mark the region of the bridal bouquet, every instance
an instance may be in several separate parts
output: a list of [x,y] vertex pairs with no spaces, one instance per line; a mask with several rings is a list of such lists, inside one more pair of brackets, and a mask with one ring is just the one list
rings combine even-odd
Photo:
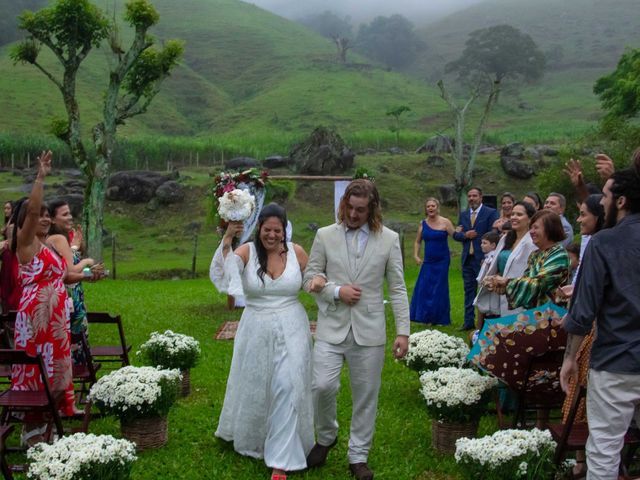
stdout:
[[236,189],[226,192],[219,198],[218,211],[220,218],[228,222],[231,221],[238,221],[243,222],[249,218],[255,208],[255,197],[245,190]]
[[489,480],[513,479],[517,480],[552,479],[556,470],[552,460],[556,444],[548,430],[540,430],[536,428],[530,430],[501,430],[491,435],[476,439],[462,438],[457,440],[456,445],[455,459],[466,471],[466,478],[480,477]]
[[435,370],[441,367],[462,367],[466,361],[466,358],[469,352],[469,348],[461,338],[448,335],[437,330],[424,330],[410,335],[409,340],[409,349],[407,355],[403,358],[408,367],[419,372],[431,370]]
[[491,390],[499,383],[495,378],[481,375],[472,369],[465,369],[454,367],[444,367],[434,371],[427,371],[420,376],[421,388],[420,392],[426,401],[428,410],[432,418],[436,421],[454,423],[467,423],[476,421],[482,414],[489,399]]
[[109,435],[100,435],[77,433],[73,435],[63,437],[52,444],[40,443],[29,449],[27,455],[30,463],[26,478],[40,480],[91,480],[95,479],[108,480],[121,480],[128,479],[133,462],[137,459],[134,444],[124,439],[116,439]]
[[100,378],[91,388],[89,397],[99,408],[107,413],[118,417],[122,421],[138,418],[165,417],[176,399],[181,375],[179,370],[164,370],[151,367],[141,367],[127,366],[112,372]]
[[139,353],[143,356],[150,365],[159,367],[172,369],[187,370],[195,366],[200,356],[200,347],[199,342],[192,337],[168,330],[163,333],[156,332],[152,332],[150,338],[146,342],[141,345]]

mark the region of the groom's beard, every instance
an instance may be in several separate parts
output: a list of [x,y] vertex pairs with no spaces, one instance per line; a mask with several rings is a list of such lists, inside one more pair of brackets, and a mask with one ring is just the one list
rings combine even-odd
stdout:
[[603,228],[610,228],[614,227],[617,223],[618,209],[616,205],[615,201],[610,204],[608,209],[605,213],[605,220]]

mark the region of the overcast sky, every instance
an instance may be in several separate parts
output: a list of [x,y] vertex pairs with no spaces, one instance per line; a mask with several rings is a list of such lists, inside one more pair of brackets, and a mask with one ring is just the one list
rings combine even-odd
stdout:
[[401,14],[416,22],[423,23],[438,19],[447,14],[483,0],[349,0],[245,0],[251,3],[285,17],[294,19],[329,10],[341,16],[350,15],[355,25],[363,21],[368,21],[378,15],[388,16],[397,13]]

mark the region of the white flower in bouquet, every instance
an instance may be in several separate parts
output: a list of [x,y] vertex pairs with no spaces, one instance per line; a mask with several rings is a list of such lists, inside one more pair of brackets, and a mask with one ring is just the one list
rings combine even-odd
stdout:
[[181,375],[179,369],[167,370],[157,369],[153,367],[143,367],[125,366],[102,377],[91,387],[89,398],[106,411],[121,418],[140,417],[166,414],[176,398],[178,385]]
[[554,478],[550,476],[555,469],[552,462],[552,457],[556,444],[548,430],[540,430],[536,428],[530,430],[501,430],[493,434],[479,438],[462,438],[457,440],[455,458],[457,462],[467,467],[468,473],[473,474],[481,471],[487,473],[487,478],[511,478],[515,479],[526,478],[529,472],[537,472],[538,478]]
[[149,361],[154,366],[166,368],[177,368],[181,370],[186,370],[194,367],[200,354],[200,346],[198,341],[190,336],[174,332],[167,329],[164,333],[152,332],[149,340],[142,344],[138,353],[143,354]]
[[469,353],[469,348],[461,338],[445,334],[437,330],[424,330],[410,335],[409,340],[409,350],[404,360],[409,367],[419,372],[430,370],[434,370],[441,367],[462,367],[466,361],[466,358]]
[[246,190],[236,189],[224,193],[219,199],[218,212],[220,217],[226,221],[245,221],[250,217],[255,207],[255,197]]
[[52,444],[40,443],[28,450],[27,455],[30,462],[27,478],[41,480],[75,480],[81,478],[98,478],[105,480],[128,479],[132,464],[137,458],[135,454],[135,444],[123,439],[116,439],[109,435],[100,435],[77,433],[70,436],[63,437]]

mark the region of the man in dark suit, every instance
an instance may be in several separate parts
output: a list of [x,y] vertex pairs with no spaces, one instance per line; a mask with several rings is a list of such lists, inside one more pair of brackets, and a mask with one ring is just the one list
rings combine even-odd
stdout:
[[498,211],[482,204],[482,192],[480,188],[474,187],[467,192],[469,208],[460,213],[456,231],[453,236],[454,239],[463,243],[462,258],[462,270],[464,286],[464,302],[465,306],[464,323],[460,330],[470,330],[475,328],[475,315],[473,301],[476,295],[477,285],[476,279],[479,273],[484,255],[481,248],[481,239],[484,234],[492,230],[493,223],[498,219]]

